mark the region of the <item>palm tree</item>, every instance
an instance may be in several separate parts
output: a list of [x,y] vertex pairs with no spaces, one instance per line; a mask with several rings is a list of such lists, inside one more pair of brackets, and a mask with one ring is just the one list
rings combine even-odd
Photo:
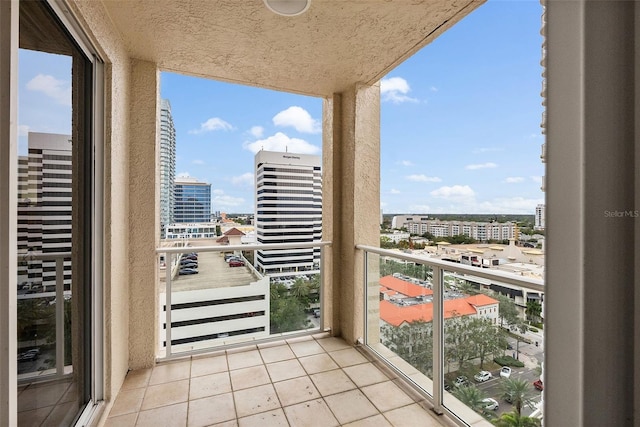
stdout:
[[540,427],[541,423],[540,419],[526,416],[522,416],[515,411],[507,413],[504,413],[497,419],[493,421],[493,424],[499,427]]
[[533,407],[534,403],[534,395],[532,387],[528,381],[514,378],[506,378],[502,380],[502,390],[510,402],[514,405],[516,413],[520,416],[523,406]]
[[462,402],[471,409],[475,411],[483,414],[487,412],[485,409],[486,403],[482,400],[486,398],[485,393],[474,385],[469,385],[456,388],[452,393],[456,398]]

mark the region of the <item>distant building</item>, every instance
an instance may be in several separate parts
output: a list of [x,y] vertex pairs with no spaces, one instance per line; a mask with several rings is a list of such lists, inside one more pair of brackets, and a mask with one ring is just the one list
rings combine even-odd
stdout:
[[409,233],[421,235],[426,233],[430,233],[436,237],[450,237],[458,235],[465,235],[476,240],[482,241],[495,240],[507,240],[513,238],[516,232],[516,224],[512,222],[485,222],[463,221],[445,221],[430,219],[425,216],[418,216],[406,215],[393,217],[393,228],[398,229],[406,228]]
[[[320,156],[278,152],[260,151],[255,156],[256,201],[255,226],[257,243],[295,243],[320,242],[322,237],[322,181]],[[255,262],[256,269],[264,274],[278,276],[319,272],[320,248],[269,250],[256,251]]]
[[174,223],[208,223],[211,219],[211,184],[199,181],[191,177],[179,177],[175,179],[175,187],[174,192],[175,196],[174,219]]
[[544,230],[545,226],[545,205],[543,204],[539,204],[536,206],[534,224],[534,229],[539,230]]
[[166,239],[186,239],[209,238],[216,238],[217,236],[216,232],[218,225],[217,223],[178,223],[176,224],[170,224],[166,226]]
[[160,145],[159,154],[160,158],[159,162],[160,182],[160,216],[161,238],[166,238],[166,226],[174,222],[174,193],[175,173],[176,151],[176,134],[171,112],[171,107],[168,100],[162,98],[161,102],[160,119]]
[[[18,279],[20,284],[26,282],[30,285],[42,285],[44,290],[53,291],[56,281],[56,260],[33,260],[31,254],[64,253],[71,253],[73,220],[72,211],[72,137],[68,135],[28,132],[28,156],[19,156],[18,177]],[[71,260],[64,260],[64,288],[69,291],[71,284]]]

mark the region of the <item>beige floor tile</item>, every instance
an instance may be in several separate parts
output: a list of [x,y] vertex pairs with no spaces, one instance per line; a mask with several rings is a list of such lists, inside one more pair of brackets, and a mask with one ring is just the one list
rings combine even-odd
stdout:
[[68,426],[72,425],[73,421],[77,414],[79,409],[77,402],[67,402],[65,403],[60,403],[54,407],[49,415],[43,423],[43,426]]
[[426,410],[417,404],[414,404],[396,409],[383,413],[386,419],[395,427],[413,427],[417,425],[424,427],[438,427],[442,425],[439,421]]
[[250,351],[257,350],[258,349],[257,345],[246,345],[248,346],[236,347],[238,348],[233,348],[226,350],[226,354],[228,355],[238,353],[242,353]]
[[302,366],[297,359],[293,359],[280,362],[271,363],[266,365],[269,374],[272,382],[276,382],[301,376],[306,375],[306,373]]
[[226,354],[204,358],[193,359],[191,367],[191,377],[194,377],[208,375],[223,372],[228,370]]
[[190,376],[191,361],[182,361],[178,362],[172,362],[158,365],[154,367],[149,381],[149,385],[154,385],[188,379]]
[[290,427],[283,410],[280,408],[278,409],[238,419],[239,427]]
[[187,401],[189,393],[189,380],[183,380],[181,381],[177,381],[155,385],[148,386],[141,408],[142,411]]
[[347,343],[344,339],[335,337],[329,337],[325,338],[316,340],[324,349],[326,352],[330,352],[349,348],[353,347]]
[[67,390],[61,399],[59,403],[62,403],[78,401],[79,399],[77,391],[77,383],[78,382],[75,381],[71,382]]
[[239,369],[230,371],[231,383],[233,390],[239,390],[257,386],[266,384],[271,382],[270,378],[264,365],[260,365],[247,368]]
[[352,422],[353,423],[344,424],[344,427],[394,427],[379,413],[378,415],[360,420]]
[[368,362],[366,358],[359,352],[353,348],[348,349],[340,350],[328,353],[336,362],[339,366],[344,367]]
[[414,400],[411,398],[395,384],[391,381],[388,381],[372,385],[361,388],[362,391],[377,408],[381,412],[387,411],[414,403]]
[[18,424],[21,426],[40,426],[51,412],[54,407],[50,405],[49,407],[45,407],[18,412]]
[[222,422],[230,421],[236,419],[236,413],[232,393],[228,393],[200,399],[190,400],[188,408],[188,427],[203,427]]
[[233,392],[235,403],[236,401],[236,411],[239,418],[275,409],[281,406],[272,384],[268,384],[266,385],[260,386]]
[[231,392],[231,384],[228,371],[219,373],[191,378],[189,392],[189,400],[193,400],[220,394]]
[[282,406],[288,406],[309,400],[316,399],[321,397],[310,378],[306,376],[279,382],[273,384],[280,400]]
[[141,369],[129,371],[126,376],[123,384],[121,390],[128,390],[136,388],[143,388],[147,386],[152,372],[152,367],[147,369]]
[[[215,424],[209,427],[238,427],[238,423],[237,420],[232,420],[226,422]],[[268,426],[264,426],[262,427],[266,427]]]
[[307,341],[292,342],[289,344],[292,350],[297,357],[302,357],[311,355],[316,354],[324,353],[324,349],[314,340],[305,340]]
[[139,413],[136,427],[182,427],[186,426],[187,420],[187,402],[181,403],[143,411]]
[[322,398],[310,401],[305,402],[295,405],[289,406],[284,408],[284,411],[291,426],[298,427],[332,427],[339,426],[339,424]]
[[355,385],[341,369],[337,369],[330,371],[323,372],[316,374],[310,375],[311,379],[313,380],[314,384],[321,394],[323,396],[327,396],[356,388]]
[[339,367],[328,354],[323,353],[320,354],[302,357],[298,359],[308,374],[314,374],[320,372],[336,369]]
[[136,421],[139,413],[131,413],[133,414],[128,414],[115,417],[110,417],[105,421],[104,427],[133,427],[136,425]]
[[54,383],[46,383],[35,385],[31,385],[21,393],[18,399],[18,412],[52,406],[57,404],[69,387],[69,383],[63,382],[56,382]]
[[110,412],[109,416],[112,417],[138,412],[140,410],[146,389],[144,388],[136,388],[138,389],[122,390],[118,395]]
[[361,391],[357,389],[325,397],[325,401],[339,422],[343,424],[372,416],[378,414],[378,410],[374,406]]
[[295,358],[295,356],[288,345],[279,345],[281,346],[262,348],[259,350],[262,357],[264,363],[271,363]]
[[229,370],[241,369],[244,368],[263,364],[262,359],[258,350],[252,350],[236,353],[231,353],[227,355]]
[[349,377],[358,387],[362,387],[373,384],[374,384],[390,380],[385,374],[372,363],[364,363],[343,368],[344,371]]

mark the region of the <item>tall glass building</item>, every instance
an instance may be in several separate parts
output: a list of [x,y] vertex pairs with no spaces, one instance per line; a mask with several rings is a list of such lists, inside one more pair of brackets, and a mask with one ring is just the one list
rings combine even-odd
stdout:
[[177,177],[175,181],[174,193],[175,199],[174,213],[173,217],[175,223],[205,223],[211,221],[211,184],[203,182],[199,182],[197,179],[189,177]]
[[166,226],[174,222],[173,216],[174,212],[174,190],[175,174],[176,152],[176,134],[171,112],[171,107],[170,102],[166,99],[161,99],[160,126],[160,148],[159,152],[160,158],[160,216],[161,238],[166,238]]

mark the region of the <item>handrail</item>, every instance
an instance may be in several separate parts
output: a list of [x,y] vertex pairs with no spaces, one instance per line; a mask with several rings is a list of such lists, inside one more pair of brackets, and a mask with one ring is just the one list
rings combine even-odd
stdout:
[[330,241],[321,241],[319,242],[285,243],[263,244],[231,245],[209,246],[196,246],[174,247],[164,247],[156,248],[156,253],[177,253],[200,252],[218,252],[254,250],[292,249],[309,248],[328,246],[333,243]]
[[445,271],[467,274],[471,276],[494,280],[499,279],[501,281],[540,292],[545,292],[544,280],[534,278],[518,276],[512,273],[483,268],[474,267],[442,260],[401,253],[376,247],[364,245],[356,245],[356,248],[362,250],[380,255],[392,257],[407,261],[423,264],[433,267],[438,267]]

